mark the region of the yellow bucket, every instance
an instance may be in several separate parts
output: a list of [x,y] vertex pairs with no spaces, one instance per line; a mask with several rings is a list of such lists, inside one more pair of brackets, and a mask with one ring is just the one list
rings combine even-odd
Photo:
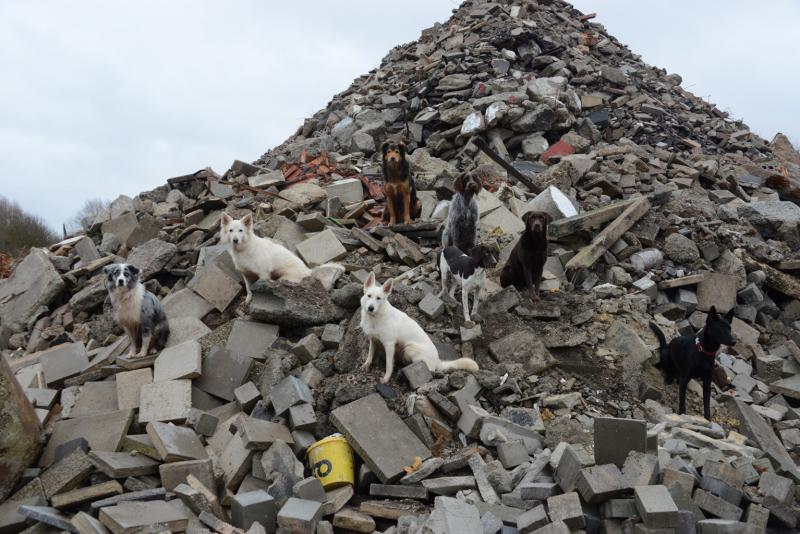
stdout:
[[355,480],[353,451],[346,439],[340,434],[333,434],[309,446],[307,450],[308,460],[313,473],[321,482],[325,490],[337,488],[348,484],[353,485]]

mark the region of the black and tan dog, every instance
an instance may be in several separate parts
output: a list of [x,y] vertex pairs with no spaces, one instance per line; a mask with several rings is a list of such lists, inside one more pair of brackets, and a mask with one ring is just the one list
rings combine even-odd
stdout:
[[553,218],[547,213],[533,211],[523,214],[522,219],[525,224],[525,228],[501,272],[500,283],[503,288],[512,285],[521,291],[527,290],[532,301],[539,301],[539,290],[544,267],[547,257],[548,240],[547,235],[547,227]]
[[383,220],[392,226],[400,222],[407,224],[421,215],[421,203],[417,197],[416,183],[411,173],[410,165],[406,158],[407,152],[407,146],[401,141],[387,141],[382,144],[382,164],[384,180],[384,192],[386,199],[386,207],[384,211]]

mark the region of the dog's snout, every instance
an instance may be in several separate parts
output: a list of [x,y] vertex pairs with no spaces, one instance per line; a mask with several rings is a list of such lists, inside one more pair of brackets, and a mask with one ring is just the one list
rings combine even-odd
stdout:
[[239,243],[239,239],[237,238],[233,238],[233,242],[234,244],[238,244]]
[[368,311],[372,312],[374,311],[374,307],[373,305],[369,305],[368,307]]
[[120,287],[125,285],[125,281],[122,279],[118,279],[117,281],[117,285],[120,286]]

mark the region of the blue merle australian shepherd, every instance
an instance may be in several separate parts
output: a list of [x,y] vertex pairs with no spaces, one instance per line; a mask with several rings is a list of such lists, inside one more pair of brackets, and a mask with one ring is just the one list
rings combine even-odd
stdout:
[[136,266],[125,264],[113,264],[103,268],[106,276],[105,285],[109,293],[116,319],[131,340],[129,356],[143,357],[161,350],[165,347],[170,333],[168,322],[162,307],[157,297],[147,290],[139,279],[140,270]]

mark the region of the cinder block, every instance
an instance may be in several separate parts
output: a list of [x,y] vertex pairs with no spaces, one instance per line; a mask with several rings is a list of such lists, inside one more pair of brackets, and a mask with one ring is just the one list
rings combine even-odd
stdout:
[[258,490],[239,494],[233,497],[231,503],[231,521],[234,526],[244,529],[249,529],[254,522],[259,522],[268,533],[274,532],[276,524],[276,506],[275,499],[264,490]]

